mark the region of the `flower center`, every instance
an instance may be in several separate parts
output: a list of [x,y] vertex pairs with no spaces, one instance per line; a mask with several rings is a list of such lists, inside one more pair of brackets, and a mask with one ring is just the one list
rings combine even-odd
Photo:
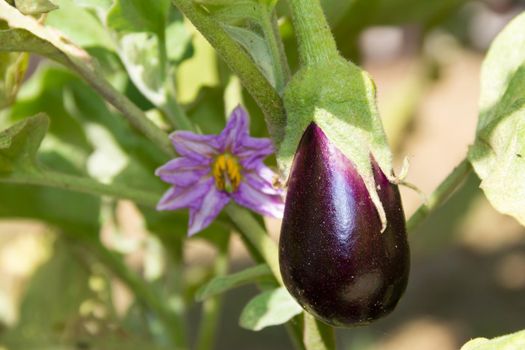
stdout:
[[228,192],[229,193],[235,192],[240,184],[241,180],[241,167],[236,157],[227,153],[225,153],[218,156],[215,160],[212,166],[212,173],[214,177],[216,186],[219,190]]

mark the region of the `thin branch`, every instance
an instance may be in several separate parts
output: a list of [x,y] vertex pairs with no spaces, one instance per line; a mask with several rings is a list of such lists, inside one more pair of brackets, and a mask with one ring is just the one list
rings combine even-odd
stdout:
[[445,202],[449,197],[463,182],[472,169],[470,163],[466,157],[445,179],[428,198],[427,202],[421,205],[407,222],[407,229],[409,233],[420,225],[430,214],[433,211]]
[[258,68],[250,57],[237,42],[235,42],[217,22],[205,12],[203,8],[191,0],[172,0],[173,4],[192,22],[199,31],[210,43],[234,73],[238,75],[243,85],[255,100],[265,115],[267,125],[270,134],[277,145],[280,143],[284,135],[284,129],[286,121],[286,117],[284,107],[281,99],[278,93],[270,84]]

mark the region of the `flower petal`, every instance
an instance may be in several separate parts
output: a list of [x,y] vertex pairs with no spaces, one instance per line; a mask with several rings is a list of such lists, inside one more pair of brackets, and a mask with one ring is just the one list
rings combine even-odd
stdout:
[[260,164],[255,170],[255,171],[259,177],[263,178],[264,180],[273,184],[278,178],[278,176],[272,169],[267,166],[263,164]]
[[249,137],[248,134],[248,130],[249,124],[247,112],[239,105],[232,112],[225,127],[219,136],[219,142],[222,148],[220,149],[223,151],[228,151],[236,154],[238,150],[242,147],[242,143],[244,139]]
[[257,212],[263,215],[269,216],[277,218],[282,218],[284,210],[284,202],[281,195],[274,195],[266,194],[253,187],[249,182],[242,182],[236,192],[232,193],[232,197],[237,203]]
[[272,154],[275,150],[271,140],[267,138],[256,138],[248,137],[243,140],[242,148],[241,146],[237,151],[235,155],[239,157],[241,163],[245,168],[249,169],[253,169],[257,167],[268,155]]
[[227,193],[211,188],[203,199],[202,202],[198,207],[190,208],[190,218],[188,230],[188,235],[191,236],[199,232],[209,226],[211,223],[217,216],[226,204],[229,202],[230,198]]
[[160,167],[155,171],[155,175],[159,176],[162,181],[178,186],[186,187],[194,184],[202,177],[210,172],[209,164],[210,160],[199,161],[194,159],[184,157],[180,157],[172,160]]
[[192,186],[188,187],[182,187],[176,186],[171,188],[166,192],[157,205],[157,210],[175,210],[186,207],[192,207],[198,205],[213,187],[214,182],[213,178],[204,177]]
[[[270,178],[264,177],[255,172],[244,173],[244,181],[248,183],[251,187],[256,189],[266,194],[271,195],[282,195],[284,190],[276,188],[273,184],[274,177]],[[272,174],[275,176],[277,174]]]
[[201,135],[186,131],[177,131],[170,135],[174,148],[180,155],[198,160],[206,159],[210,159],[219,152],[219,148],[218,136],[214,135]]

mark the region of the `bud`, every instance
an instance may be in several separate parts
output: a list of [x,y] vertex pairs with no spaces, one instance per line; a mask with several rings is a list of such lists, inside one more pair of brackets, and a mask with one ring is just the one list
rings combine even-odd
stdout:
[[304,309],[328,324],[336,326],[351,326],[365,324],[386,315],[394,309],[407,285],[410,259],[405,226],[405,221],[397,185],[390,182],[372,157],[369,163],[379,198],[386,216],[386,227],[382,227],[382,221],[366,185],[356,167],[327,137],[319,126],[312,122],[306,129],[301,139],[292,164],[279,245],[281,273],[286,287]]

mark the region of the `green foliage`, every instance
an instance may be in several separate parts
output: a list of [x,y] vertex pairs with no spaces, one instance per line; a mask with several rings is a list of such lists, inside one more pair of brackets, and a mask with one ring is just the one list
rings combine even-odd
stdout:
[[15,5],[18,10],[22,13],[26,15],[37,15],[55,10],[58,7],[54,3],[48,0],[14,0]]
[[25,16],[2,0],[0,3],[0,20],[4,20],[10,29],[0,30],[0,52],[29,52],[38,54],[47,57],[75,70],[80,70],[84,71],[88,74],[93,73],[95,69],[88,54],[80,48],[70,42],[55,31],[50,30],[42,25],[32,17]]
[[266,264],[261,264],[246,269],[230,275],[215,277],[197,291],[196,296],[196,301],[201,301],[243,285],[256,282],[263,278],[271,277],[271,272]]
[[165,25],[167,20],[170,7],[170,0],[163,0],[151,2],[146,2],[139,0],[116,0],[109,12],[107,18],[108,26],[118,31],[133,32],[151,32],[161,36],[164,35]]
[[270,20],[275,5],[275,1],[262,1],[252,0],[230,1],[201,0],[197,2],[202,4],[214,19],[219,22],[230,36],[242,46],[251,57],[269,82],[276,87],[276,67],[272,59],[271,47],[269,43],[269,37],[271,34],[266,27]]
[[23,172],[35,170],[36,154],[44,137],[48,127],[49,121],[46,115],[38,115],[26,119],[1,132],[0,133],[0,174],[4,175],[13,172]]
[[141,1],[121,2],[117,1],[108,13],[107,20],[108,27],[113,30],[116,41],[118,54],[124,65],[130,78],[141,93],[152,103],[165,113],[172,125],[186,129],[191,128],[181,116],[183,112],[174,102],[175,98],[175,89],[174,70],[170,63],[176,64],[181,62],[191,54],[191,42],[190,37],[183,24],[182,16],[171,6],[169,1],[161,1],[154,4],[147,4]]
[[57,4],[59,5],[59,9],[50,13],[47,17],[46,21],[46,25],[57,29],[76,44],[84,48],[94,47],[105,48],[109,50],[115,50],[115,46],[110,34],[96,16],[89,10],[81,7],[71,0],[57,0]]
[[490,49],[483,65],[481,79],[480,113],[475,144],[469,149],[469,158],[482,181],[480,186],[491,203],[498,211],[512,216],[525,226],[525,13],[513,20],[496,39]]
[[278,325],[282,324],[286,322],[303,311],[301,307],[293,298],[283,286],[279,288],[263,292],[255,297],[246,305],[241,314],[239,324],[244,328],[251,330],[258,331],[269,326]]
[[498,337],[490,340],[485,338],[477,338],[470,341],[463,346],[460,350],[519,350],[525,348],[525,331],[521,331],[515,333]]
[[27,68],[29,58],[26,53],[0,53],[0,110],[10,105],[14,102]]
[[[0,205],[0,217],[21,217],[42,220],[47,223],[66,229],[77,234],[92,235],[98,231],[98,213],[100,200],[92,196],[50,188],[36,188],[26,185],[20,185],[0,184],[0,190],[3,199]],[[39,171],[36,163],[37,151],[48,128],[49,120],[46,115],[38,115],[34,117],[25,118],[0,134],[0,180],[3,176],[8,181],[19,180],[23,183],[24,176]],[[48,153],[45,159],[59,168],[73,168],[69,162],[55,153]]]
[[247,29],[228,25],[225,25],[224,28],[233,39],[240,43],[243,48],[248,52],[254,61],[259,67],[271,84],[275,86],[275,78],[272,63],[271,55],[265,39],[261,36]]
[[114,1],[110,0],[74,0],[74,2],[80,6],[98,11],[100,11],[105,14],[111,7]]
[[[167,348],[154,343],[143,329],[146,325],[140,321],[141,316],[133,312],[135,308],[131,309],[125,320],[120,320],[113,309],[109,280],[96,265],[90,264],[90,255],[84,251],[67,239],[60,237],[54,242],[51,258],[37,269],[24,293],[21,304],[19,319],[16,326],[0,335],[0,344],[11,349],[37,350],[44,349],[67,349],[90,348],[114,350],[124,348],[134,350],[144,349],[167,350]],[[84,248],[90,245],[84,244]],[[120,322],[116,328],[116,322]]]
[[65,244],[59,240],[55,245],[51,259],[40,267],[33,276],[22,300],[18,325],[0,338],[0,342],[10,348],[17,349],[35,349],[41,346],[47,347],[58,346],[65,343],[73,344],[83,339],[76,333],[80,330],[78,312],[82,303],[93,295],[88,286],[89,273],[79,262]]
[[[24,184],[24,175],[37,175],[48,169],[118,187],[142,191],[158,197],[169,187],[153,175],[156,168],[167,161],[151,136],[139,127],[149,122],[144,111],[155,118],[157,134],[163,140],[172,127],[218,133],[225,125],[225,109],[231,107],[231,100],[243,100],[252,114],[251,132],[259,137],[267,135],[263,117],[254,101],[236,90],[234,99],[225,90],[230,77],[223,62],[217,63],[216,54],[186,28],[182,16],[169,1],[117,0],[0,0],[0,102],[2,127],[11,126],[0,133],[0,218],[30,218],[49,224],[68,239],[57,239],[51,259],[36,271],[23,298],[19,324],[0,335],[1,344],[10,348],[31,349],[43,348],[166,349],[180,345],[166,333],[182,334],[183,327],[169,327],[184,323],[185,300],[193,300],[193,290],[185,290],[188,276],[182,272],[189,211],[157,212],[154,208],[138,205],[147,230],[159,238],[167,252],[169,273],[148,285],[111,252],[90,257],[90,249],[106,250],[96,239],[109,215],[115,215],[115,202],[104,200],[105,213],[101,214],[101,198],[65,190]],[[481,112],[476,141],[468,155],[482,180],[482,188],[496,208],[524,222],[525,88],[525,16],[520,16],[498,37],[487,57],[482,74]],[[386,173],[390,173],[391,159],[375,104],[375,87],[368,74],[338,57],[325,64],[301,69],[287,88],[284,98],[288,115],[286,136],[278,158],[286,174],[303,131],[314,120],[330,138],[356,165],[372,190],[369,154],[373,155]],[[243,232],[244,243],[259,265],[232,274],[213,278],[199,289],[195,297],[200,302],[253,282],[263,291],[246,305],[240,318],[241,326],[254,331],[288,322],[300,343],[310,349],[334,348],[329,330],[307,315],[302,323],[297,321],[302,310],[284,288],[275,288],[278,279],[277,250],[266,234],[261,217],[252,218],[245,227],[222,213],[210,227],[189,240],[204,240],[221,250],[225,248],[233,228]],[[280,59],[273,20],[275,0],[199,0],[186,2],[210,25],[199,28],[220,30],[235,42],[220,55],[235,47],[237,55],[248,54],[242,64],[250,66],[274,86],[276,106],[288,77]],[[419,24],[428,29],[462,4],[465,0],[426,1],[410,0],[324,0],[323,4],[343,51],[354,48],[359,32],[371,25]],[[123,320],[112,315],[99,324],[103,329],[94,337],[83,327],[92,320],[80,311],[86,303],[100,297],[88,286],[93,270],[104,264],[130,288],[140,302],[134,305]],[[492,340],[476,339],[464,345],[464,350],[512,350],[524,347],[522,332]],[[465,200],[438,213],[448,226],[436,225],[434,230],[449,231],[460,215],[461,207],[474,196],[475,180],[464,191],[455,193]],[[28,61],[27,51],[58,61],[70,70],[59,68],[43,60],[20,89]],[[254,90],[250,79],[259,77],[249,70],[242,83]],[[112,300],[106,299],[102,304],[112,313]],[[205,328],[212,329],[216,320],[204,320]],[[121,116],[138,115],[129,125]],[[230,44],[221,37],[212,45]],[[52,11],[38,21],[35,16]],[[179,94],[186,97],[181,109]],[[201,286],[204,275],[194,279]],[[440,244],[449,236],[440,234]],[[215,270],[225,268],[218,261]],[[451,220],[450,209],[457,214]]]
[[166,104],[166,90],[164,87],[166,80],[166,73],[161,65],[158,55],[159,51],[159,42],[157,36],[144,32],[123,35],[120,40],[120,55],[126,67],[130,77],[139,90],[153,103],[160,106]]

